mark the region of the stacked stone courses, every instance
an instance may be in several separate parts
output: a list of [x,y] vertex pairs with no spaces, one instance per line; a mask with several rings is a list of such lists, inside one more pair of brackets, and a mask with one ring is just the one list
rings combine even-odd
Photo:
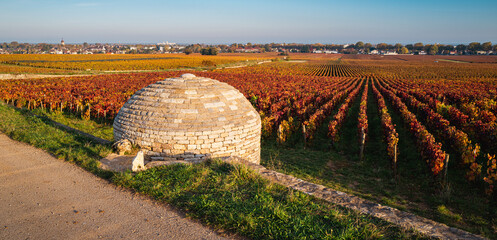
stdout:
[[182,77],[166,79],[150,85],[136,92],[121,108],[114,121],[114,137],[116,141],[127,139],[141,148],[154,160],[181,160],[197,162],[211,158],[240,158],[250,162],[260,164],[260,145],[261,123],[260,116],[243,94],[228,84],[207,78],[197,77],[192,74],[183,74]]

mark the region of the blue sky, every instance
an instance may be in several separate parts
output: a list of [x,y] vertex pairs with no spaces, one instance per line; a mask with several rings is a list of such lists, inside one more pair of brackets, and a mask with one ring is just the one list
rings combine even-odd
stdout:
[[326,0],[254,0],[248,1],[226,0],[205,1],[197,0],[166,1],[143,0],[139,1],[121,0],[96,1],[90,0],[0,0],[0,42],[59,42],[62,37],[68,43],[96,42],[113,43],[153,43],[165,41],[181,43],[268,43],[272,42],[321,43],[351,43],[359,41],[375,43],[383,42],[390,43],[468,43],[473,41],[497,43],[497,0],[475,0],[471,1],[453,0],[420,0],[416,1],[372,0],[342,1]]

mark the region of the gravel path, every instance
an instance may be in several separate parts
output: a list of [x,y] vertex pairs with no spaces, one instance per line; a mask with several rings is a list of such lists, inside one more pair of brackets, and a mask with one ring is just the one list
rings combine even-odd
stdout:
[[122,190],[72,164],[57,159],[45,152],[28,145],[14,141],[0,132],[0,239],[163,239],[225,239],[212,230],[188,219],[167,205],[155,202],[126,190]]
[[86,76],[90,76],[92,75],[85,74],[65,75],[57,75],[39,74],[0,74],[0,80],[22,79],[42,78],[56,78],[67,77]]

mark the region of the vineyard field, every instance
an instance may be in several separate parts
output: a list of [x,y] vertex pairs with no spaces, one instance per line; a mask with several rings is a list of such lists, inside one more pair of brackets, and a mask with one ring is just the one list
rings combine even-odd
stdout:
[[188,56],[176,54],[145,54],[137,55],[129,54],[113,55],[100,54],[96,55],[0,55],[0,73],[58,73],[63,72],[68,73],[72,72],[74,73],[83,72],[96,73],[114,71],[161,71],[175,69],[209,68],[243,64],[270,60],[275,56],[268,54],[264,55],[206,56],[202,56],[194,54]]
[[[497,151],[497,56],[424,56],[400,55],[396,56],[291,54],[286,60],[273,54],[239,54],[210,57],[202,56],[127,55],[123,56],[0,56],[0,71],[21,71],[25,68],[53,74],[90,69],[100,71],[147,70],[154,72],[123,73],[22,80],[0,80],[0,100],[19,108],[110,124],[123,104],[139,89],[163,79],[190,73],[228,83],[243,93],[260,114],[262,121],[262,164],[273,169],[409,211],[491,238],[497,238],[497,166],[495,158]],[[225,66],[250,61],[260,64],[234,68]],[[207,65],[215,67],[198,72],[190,69]]]

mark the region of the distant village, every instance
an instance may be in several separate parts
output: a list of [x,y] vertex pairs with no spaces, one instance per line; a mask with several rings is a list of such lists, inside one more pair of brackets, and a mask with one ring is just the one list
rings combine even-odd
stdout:
[[[5,42],[0,44],[0,54],[145,54],[182,53],[187,54],[194,53],[198,53],[214,55],[218,53],[254,53],[277,52],[283,55],[290,53],[342,54],[371,54],[390,55],[407,54],[422,55],[426,54],[433,55],[439,54],[444,55],[493,55],[497,54],[497,45],[494,45],[490,42],[481,43],[477,42],[473,42],[469,44],[450,45],[417,43],[404,45],[399,43],[395,44],[391,44],[381,43],[377,44],[365,43],[360,41],[354,44],[322,44],[272,43],[264,44],[240,43],[212,45],[200,44],[180,44],[165,42],[153,44],[120,44],[96,43],[68,44],[62,39],[59,44],[38,43],[36,44],[12,42],[8,43]],[[203,51],[206,49],[210,49],[210,51]]]

